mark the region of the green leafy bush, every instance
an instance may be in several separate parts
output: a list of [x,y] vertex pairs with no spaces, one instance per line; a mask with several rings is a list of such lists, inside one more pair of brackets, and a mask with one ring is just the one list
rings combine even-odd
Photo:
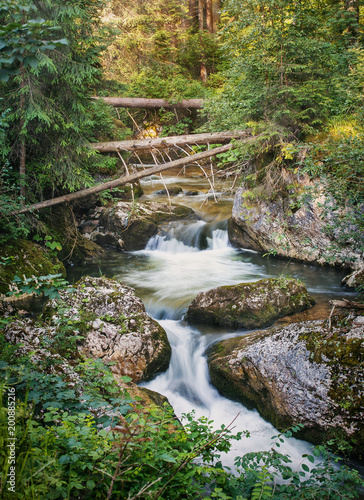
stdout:
[[221,466],[221,454],[229,450],[233,441],[250,435],[246,432],[232,433],[228,425],[214,431],[213,422],[204,417],[196,419],[193,413],[184,415],[180,423],[169,406],[146,408],[119,387],[110,370],[101,360],[86,360],[78,364],[74,373],[65,367],[61,357],[54,366],[59,375],[42,371],[42,362],[35,367],[26,355],[21,365],[12,355],[8,362],[0,361],[0,370],[2,374],[0,416],[0,493],[4,499],[12,498],[6,479],[9,468],[9,450],[5,445],[9,436],[8,416],[9,412],[8,398],[9,390],[16,394],[16,464],[17,494],[24,499],[40,498],[45,499],[92,497],[96,499],[170,499],[193,498],[249,500],[276,498],[281,500],[294,498],[317,499],[355,499],[357,487],[363,483],[357,472],[338,465],[338,461],[323,445],[313,448],[312,453],[304,456],[297,470],[292,467],[291,459],[279,452],[279,446],[301,426],[273,437],[270,451],[249,453],[235,459],[236,473]]

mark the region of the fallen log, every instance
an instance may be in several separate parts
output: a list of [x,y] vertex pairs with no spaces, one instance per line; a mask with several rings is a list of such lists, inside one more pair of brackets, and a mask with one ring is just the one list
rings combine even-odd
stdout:
[[246,137],[250,134],[250,131],[244,131],[230,132],[209,133],[195,134],[154,138],[135,140],[118,141],[112,142],[91,143],[92,148],[100,152],[128,151],[143,150],[154,148],[160,148],[178,146],[183,146],[187,144],[193,144],[197,145],[229,142],[231,140]]
[[179,102],[174,103],[164,99],[131,98],[111,97],[98,97],[94,96],[90,98],[97,100],[97,99],[102,99],[106,103],[111,105],[115,107],[136,108],[155,108],[176,109],[182,108],[187,109],[201,109],[203,106],[203,99],[184,99]]
[[364,303],[362,303],[345,299],[339,300],[333,299],[335,300],[329,300],[329,303],[334,306],[332,307],[351,308],[364,309]]
[[[18,214],[27,213],[78,199],[110,189],[121,186],[126,184],[133,183],[141,179],[167,170],[173,168],[185,166],[189,163],[192,163],[227,151],[237,146],[237,144],[229,144],[191,155],[186,157],[153,167],[131,174],[123,176],[115,180],[110,181],[79,191],[37,203],[12,212],[13,215]],[[247,142],[254,140],[257,137],[250,137],[240,141],[240,143]]]

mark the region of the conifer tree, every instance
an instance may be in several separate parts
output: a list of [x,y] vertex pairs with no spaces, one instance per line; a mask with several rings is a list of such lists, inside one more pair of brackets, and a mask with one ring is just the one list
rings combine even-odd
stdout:
[[[21,164],[22,194],[26,195],[24,187],[28,187],[27,195],[35,194],[41,198],[44,189],[62,191],[62,189],[73,190],[91,183],[88,171],[91,162],[87,141],[94,125],[92,109],[95,105],[88,98],[88,94],[100,77],[101,36],[98,29],[99,11],[102,3],[98,0],[77,0],[69,4],[60,0],[30,1],[24,0],[23,5],[16,4],[11,0],[3,0],[2,26],[14,26],[15,21],[21,26],[12,33],[2,33],[6,43],[3,52],[15,51],[17,46],[23,46],[25,58],[21,60],[18,56],[3,58],[1,63],[3,70],[8,72],[7,81],[1,84],[2,108],[7,111],[7,142],[12,145],[8,158],[13,165]],[[25,178],[25,162],[28,172]],[[25,35],[28,41],[24,45]]]

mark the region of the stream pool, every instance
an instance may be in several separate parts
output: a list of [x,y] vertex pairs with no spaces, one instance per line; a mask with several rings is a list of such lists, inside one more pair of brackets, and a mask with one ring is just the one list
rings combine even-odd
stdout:
[[[143,187],[145,193],[142,199],[154,199],[166,201],[166,196],[154,194],[165,185],[179,185],[185,190],[199,192],[192,196],[180,195],[172,200],[190,206],[196,210],[202,220],[172,223],[151,239],[144,250],[132,252],[110,251],[99,261],[70,268],[68,278],[72,283],[84,275],[114,277],[133,287],[144,302],[148,313],[159,322],[166,331],[172,347],[172,357],[169,369],[144,386],[167,396],[178,417],[193,410],[198,417],[204,415],[215,422],[216,427],[227,425],[237,416],[234,423],[235,431],[248,430],[252,436],[233,443],[233,449],[222,459],[225,465],[232,466],[234,458],[247,452],[270,449],[272,442],[271,437],[277,433],[273,426],[261,418],[257,411],[250,411],[240,404],[222,397],[210,382],[205,354],[207,347],[219,340],[250,333],[242,330],[236,331],[213,327],[196,328],[188,325],[183,318],[189,304],[199,292],[218,286],[255,281],[264,278],[286,275],[302,280],[317,302],[316,306],[307,313],[307,320],[324,309],[329,310],[328,298],[351,296],[340,284],[346,273],[337,269],[306,264],[261,255],[252,251],[235,249],[229,243],[225,221],[231,212],[232,199],[230,193],[220,187],[219,202],[206,202],[211,185],[199,175],[189,178],[173,173],[161,180],[144,180]],[[279,450],[290,455],[294,466],[298,466],[302,460],[301,455],[310,451],[312,445],[294,438],[289,438]]]

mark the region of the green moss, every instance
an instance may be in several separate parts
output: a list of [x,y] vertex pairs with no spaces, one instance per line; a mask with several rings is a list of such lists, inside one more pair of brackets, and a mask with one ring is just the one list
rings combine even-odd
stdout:
[[[362,388],[362,384],[364,377],[364,338],[353,338],[347,339],[346,334],[350,329],[353,319],[347,316],[339,316],[332,319],[332,331],[328,333],[328,322],[324,323],[321,328],[305,333],[300,338],[305,341],[307,349],[311,352],[310,357],[310,361],[318,363],[323,363],[330,366],[332,374],[331,378],[332,380],[329,395],[334,404],[338,406],[340,410],[347,414],[354,416],[363,411],[364,403],[364,394]],[[333,408],[334,412],[338,411]]]
[[35,276],[45,276],[49,274],[61,274],[65,277],[67,273],[62,262],[50,252],[37,244],[27,240],[18,240],[10,245],[4,246],[0,251],[0,256],[7,265],[0,265],[0,293],[6,294],[9,290],[9,287],[15,275],[28,278]]
[[222,286],[203,293],[207,298],[208,305],[204,305],[197,299],[190,305],[187,315],[188,322],[197,323],[216,324],[236,328],[259,328],[268,326],[281,317],[308,309],[314,303],[314,299],[308,295],[307,290],[301,282],[290,278],[281,277],[279,278],[264,279],[253,283],[245,283],[236,285]]

